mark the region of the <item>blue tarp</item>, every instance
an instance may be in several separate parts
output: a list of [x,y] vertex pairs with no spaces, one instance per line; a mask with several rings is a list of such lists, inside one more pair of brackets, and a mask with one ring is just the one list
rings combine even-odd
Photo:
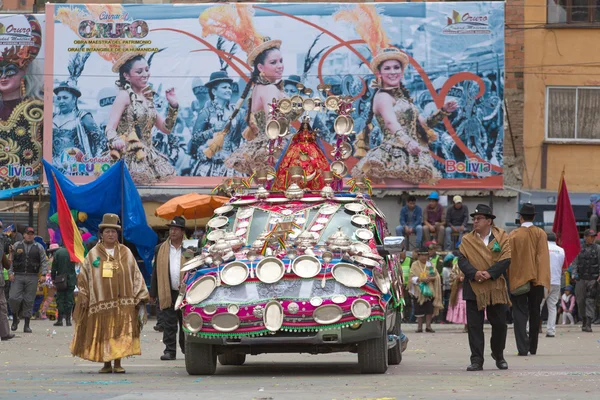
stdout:
[[[113,213],[119,215],[123,219],[122,224],[125,240],[135,245],[140,256],[144,261],[143,275],[148,283],[152,270],[152,260],[158,239],[157,235],[148,225],[140,196],[126,167],[122,161],[118,162],[94,181],[79,187],[73,183],[50,164],[44,161],[44,166],[50,189],[50,208],[49,215],[53,215],[56,211],[56,199],[52,173],[54,173],[70,208],[88,213],[88,219],[83,223],[78,225],[85,227],[95,236],[103,215],[107,213]],[[120,209],[124,203],[124,212]]]
[[13,197],[26,192],[39,186],[39,184],[35,184],[35,185],[10,189],[0,190],[0,200],[9,199]]

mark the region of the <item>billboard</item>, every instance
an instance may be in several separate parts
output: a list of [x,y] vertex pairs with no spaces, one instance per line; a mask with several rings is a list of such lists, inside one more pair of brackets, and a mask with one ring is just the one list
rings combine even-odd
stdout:
[[43,94],[43,80],[44,52],[42,36],[45,15],[24,15],[0,15],[0,190],[11,189],[30,186],[39,182],[41,178],[42,162]]
[[[137,185],[172,184],[211,187],[221,182],[223,176],[245,175],[273,160],[267,158],[266,115],[273,99],[291,98],[301,90],[314,99],[333,96],[350,101],[355,133],[350,135],[351,157],[347,159],[348,177],[365,175],[381,186],[401,188],[501,188],[503,164],[504,4],[497,2],[461,2],[453,3],[312,4],[90,5],[47,4],[48,38],[52,43],[46,63],[46,93],[53,94],[52,107],[46,107],[44,158],[76,181],[87,181],[104,172],[115,160],[124,159]],[[338,112],[324,108],[308,112],[329,157],[338,139],[333,126]],[[296,122],[280,145],[282,151],[300,124]]]

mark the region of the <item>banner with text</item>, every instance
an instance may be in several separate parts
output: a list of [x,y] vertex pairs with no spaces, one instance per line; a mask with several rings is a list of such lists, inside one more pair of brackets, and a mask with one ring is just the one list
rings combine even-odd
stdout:
[[44,52],[42,34],[45,15],[0,15],[0,186],[1,190],[32,186],[40,181],[42,165],[43,92],[43,80]]
[[[46,30],[50,41],[45,90],[53,95],[52,107],[46,107],[45,133],[52,138],[44,141],[44,155],[58,170],[83,182],[104,173],[116,160],[123,159],[137,185],[168,184],[214,186],[225,176],[247,175],[268,162],[266,120],[274,99],[292,99],[291,105],[309,116],[328,158],[338,142],[334,124],[339,112],[325,100],[333,97],[348,105],[354,126],[344,151],[347,177],[366,175],[382,186],[401,188],[501,188],[503,167],[504,27],[504,4],[500,2],[459,2],[455,3],[287,4],[116,5],[47,5],[47,18],[54,23]],[[277,141],[275,155],[281,154],[300,124],[291,124],[288,135]],[[305,110],[293,100],[298,95],[314,100]]]

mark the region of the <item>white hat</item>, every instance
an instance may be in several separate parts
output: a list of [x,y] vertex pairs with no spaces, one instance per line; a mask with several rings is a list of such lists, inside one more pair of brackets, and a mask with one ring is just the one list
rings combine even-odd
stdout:
[[453,201],[455,204],[460,203],[464,202],[463,201],[462,197],[458,195],[457,195],[453,197]]

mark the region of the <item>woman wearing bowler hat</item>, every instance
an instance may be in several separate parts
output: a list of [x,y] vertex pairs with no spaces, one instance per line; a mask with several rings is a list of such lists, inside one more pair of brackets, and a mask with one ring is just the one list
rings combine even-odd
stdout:
[[[53,164],[58,167],[63,165],[63,157],[68,155],[73,156],[79,151],[88,157],[97,157],[107,150],[106,139],[99,128],[90,112],[78,110],[78,101],[82,94],[76,84],[79,74],[71,77],[54,88],[55,102],[59,111],[53,114],[52,121],[53,125],[52,138]],[[86,58],[77,56],[71,59],[70,65],[74,65],[73,71],[82,72]]]
[[[141,355],[140,334],[143,320],[142,316],[149,298],[147,288],[134,256],[128,248],[118,242],[118,234],[121,229],[119,217],[114,214],[105,214],[99,227],[102,239],[87,255],[81,268],[77,284],[79,291],[74,315],[75,323],[75,330],[70,352],[76,356],[87,360],[105,363],[98,373],[124,373],[121,363],[121,358],[136,355]],[[114,360],[114,367],[110,364]]]
[[[198,148],[197,154],[193,155],[198,159],[192,170],[191,176],[235,176],[235,170],[226,168],[224,164],[230,154],[239,147],[242,137],[241,133],[245,125],[243,112],[240,112],[232,119],[235,107],[231,102],[233,81],[228,75],[226,71],[218,71],[212,73],[209,81],[205,84],[210,100],[200,112],[195,124],[192,136],[192,147]],[[224,140],[223,148],[218,151],[209,159],[204,153],[207,142],[218,132],[222,130],[231,118],[231,126]]]

